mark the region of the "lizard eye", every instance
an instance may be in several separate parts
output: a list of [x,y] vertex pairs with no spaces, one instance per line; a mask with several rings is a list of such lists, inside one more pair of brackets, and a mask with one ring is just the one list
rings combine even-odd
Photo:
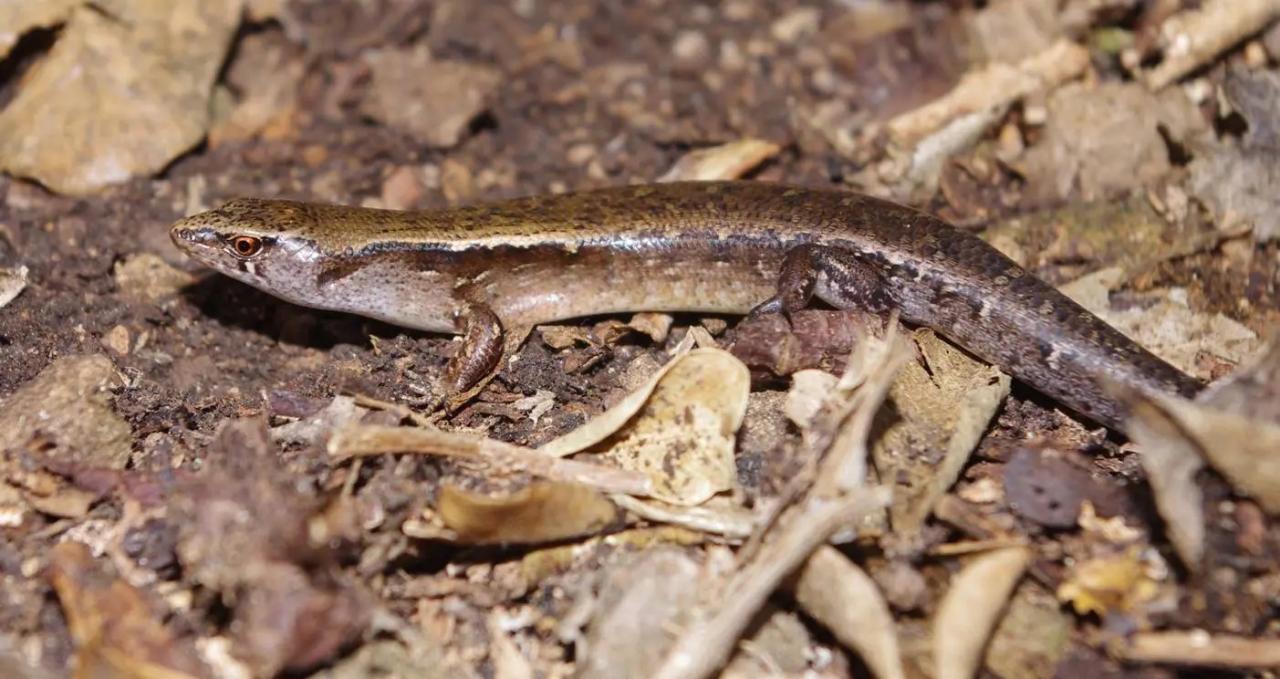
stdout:
[[262,243],[261,239],[250,236],[236,236],[230,240],[230,247],[233,253],[238,256],[244,258],[249,258],[259,253],[262,248]]

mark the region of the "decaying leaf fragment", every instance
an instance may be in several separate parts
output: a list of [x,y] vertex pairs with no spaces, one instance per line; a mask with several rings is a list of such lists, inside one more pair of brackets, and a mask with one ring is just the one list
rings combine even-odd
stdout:
[[1117,267],[1110,267],[1087,275],[1060,287],[1062,292],[1152,352],[1188,373],[1193,373],[1200,354],[1215,356],[1226,362],[1239,363],[1258,349],[1258,336],[1246,327],[1221,313],[1210,314],[1195,311],[1188,304],[1186,290],[1174,288],[1151,295],[1152,303],[1132,308],[1112,309],[1109,292],[1124,283],[1124,271]]
[[1160,594],[1160,584],[1150,575],[1151,567],[1143,560],[1141,552],[1137,547],[1131,547],[1123,551],[1099,556],[1079,564],[1072,569],[1067,579],[1059,587],[1057,593],[1059,600],[1070,603],[1077,613],[1083,614],[1094,613],[1099,615],[1128,614],[1142,615],[1142,609]]
[[542,446],[539,451],[552,456],[562,456],[588,450],[600,452],[621,468],[643,472],[650,477],[653,497],[675,504],[694,505],[732,487],[735,473],[733,454],[736,432],[746,412],[750,378],[748,368],[729,353],[718,349],[698,349],[673,359],[640,388],[580,428]]
[[23,80],[13,101],[0,113],[0,167],[14,175],[34,178],[58,193],[87,194],[160,169],[201,140],[209,124],[209,100],[213,83],[239,21],[243,0],[124,0],[108,4],[85,4],[72,9],[50,54],[36,64]]
[[960,679],[973,676],[978,668],[986,642],[1017,583],[1021,578],[1031,558],[1031,551],[1024,547],[1008,547],[977,557],[952,579],[950,587],[940,604],[933,623],[933,646],[936,669],[935,676],[941,679]]

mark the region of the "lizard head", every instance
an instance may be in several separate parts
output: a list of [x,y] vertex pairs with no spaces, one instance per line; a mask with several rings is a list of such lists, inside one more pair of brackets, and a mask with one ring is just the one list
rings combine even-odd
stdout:
[[230,201],[220,207],[182,219],[170,228],[170,237],[178,248],[198,261],[226,275],[295,303],[316,306],[320,300],[314,282],[322,266],[322,253],[311,233],[314,218],[307,205],[298,202],[242,198]]

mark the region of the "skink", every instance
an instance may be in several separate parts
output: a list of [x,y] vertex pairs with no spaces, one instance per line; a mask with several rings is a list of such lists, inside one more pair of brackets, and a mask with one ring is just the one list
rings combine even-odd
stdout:
[[906,322],[935,329],[968,351],[1076,411],[1114,429],[1123,429],[1124,410],[1102,385],[1106,379],[1142,390],[1191,395],[1200,383],[1150,353],[981,240],[921,211],[851,192],[755,182],[695,182],[632,186],[518,199],[488,205],[405,212],[265,199],[238,199],[175,223],[172,240],[192,257],[229,276],[299,305],[358,314],[421,330],[464,334],[463,350],[451,362],[446,378],[451,391],[465,390],[493,370],[502,350],[504,330],[582,316],[642,310],[729,313],[788,311],[806,306],[814,296],[838,308],[897,309]]

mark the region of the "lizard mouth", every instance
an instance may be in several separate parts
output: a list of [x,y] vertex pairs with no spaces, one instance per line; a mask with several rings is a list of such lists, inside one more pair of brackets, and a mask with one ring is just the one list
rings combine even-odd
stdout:
[[202,251],[221,247],[221,240],[215,230],[209,227],[192,223],[192,217],[177,222],[170,228],[170,238],[176,247],[189,255],[204,259],[208,256],[201,257]]

